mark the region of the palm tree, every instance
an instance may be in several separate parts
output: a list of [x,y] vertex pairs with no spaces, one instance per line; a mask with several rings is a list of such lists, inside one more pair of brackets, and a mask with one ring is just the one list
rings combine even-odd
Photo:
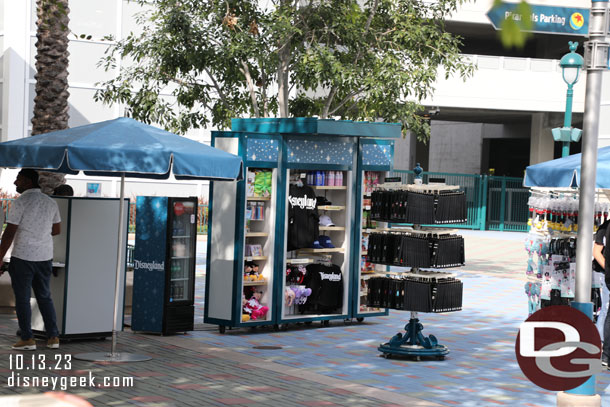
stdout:
[[[32,135],[68,128],[68,96],[68,53],[69,15],[68,0],[36,0],[37,16],[36,69],[36,79],[34,104],[32,124]],[[50,173],[41,173],[40,181],[44,191],[48,193],[55,187],[65,182],[65,178],[62,174]]]

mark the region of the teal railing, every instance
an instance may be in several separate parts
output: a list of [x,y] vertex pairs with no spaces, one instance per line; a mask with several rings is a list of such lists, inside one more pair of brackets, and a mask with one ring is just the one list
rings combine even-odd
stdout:
[[486,226],[488,230],[511,231],[527,231],[528,212],[528,208],[527,204],[530,193],[529,189],[522,186],[523,178],[507,177],[486,176],[487,192],[487,207]]
[[[451,225],[455,228],[463,228],[485,230],[514,231],[527,231],[528,210],[527,203],[529,195],[529,189],[522,186],[522,178],[500,177],[481,175],[433,172],[422,172],[423,184],[435,180],[451,185],[459,185],[466,195],[467,207],[467,222],[460,224]],[[400,177],[403,184],[413,183],[414,173],[410,170],[395,170],[390,173],[390,177]]]

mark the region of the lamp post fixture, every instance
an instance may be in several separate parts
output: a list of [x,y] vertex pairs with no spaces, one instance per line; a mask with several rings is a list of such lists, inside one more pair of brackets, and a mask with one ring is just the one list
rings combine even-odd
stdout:
[[583,57],[575,52],[578,46],[578,42],[569,41],[569,46],[570,52],[564,55],[560,60],[559,64],[562,70],[562,76],[564,81],[568,86],[566,98],[566,105],[564,117],[564,124],[562,128],[553,128],[552,133],[554,140],[562,142],[562,157],[569,156],[569,143],[579,141],[583,130],[571,127],[572,117],[573,85],[578,81],[580,70],[584,63]]

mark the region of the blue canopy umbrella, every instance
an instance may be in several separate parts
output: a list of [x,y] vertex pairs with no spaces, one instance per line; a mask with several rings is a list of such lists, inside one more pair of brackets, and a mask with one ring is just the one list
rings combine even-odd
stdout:
[[[582,154],[575,154],[569,156],[528,166],[526,169],[523,185],[527,187],[549,187],[553,188],[566,187],[580,187],[581,158]],[[596,188],[610,189],[610,146],[598,149],[596,179]]]
[[11,141],[0,143],[0,166],[11,168],[29,168],[73,174],[83,171],[88,175],[115,176],[122,175],[129,177],[167,179],[171,171],[177,179],[237,180],[242,178],[242,161],[240,157],[129,118],[117,118],[117,119],[91,124]]
[[118,118],[110,120],[11,141],[0,143],[0,167],[11,168],[31,168],[48,171],[75,174],[82,171],[86,174],[100,176],[121,176],[117,267],[111,354],[106,355],[94,353],[80,355],[79,359],[102,361],[133,361],[150,359],[145,356],[115,353],[116,337],[115,323],[118,313],[119,280],[122,268],[120,262],[124,251],[123,242],[124,183],[125,177],[167,179],[171,173],[178,179],[238,180],[243,178],[243,163],[240,157],[212,147],[137,121],[129,118]]

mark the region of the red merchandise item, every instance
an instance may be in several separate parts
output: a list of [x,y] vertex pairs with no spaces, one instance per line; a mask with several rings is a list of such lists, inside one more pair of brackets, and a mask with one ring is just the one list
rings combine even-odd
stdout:
[[264,318],[269,309],[267,306],[263,306],[260,304],[261,292],[254,292],[251,298],[244,304],[243,309],[244,313],[250,314],[252,320],[255,320],[259,318]]
[[176,216],[180,216],[184,214],[185,210],[184,206],[182,202],[176,202],[174,205],[174,212]]

